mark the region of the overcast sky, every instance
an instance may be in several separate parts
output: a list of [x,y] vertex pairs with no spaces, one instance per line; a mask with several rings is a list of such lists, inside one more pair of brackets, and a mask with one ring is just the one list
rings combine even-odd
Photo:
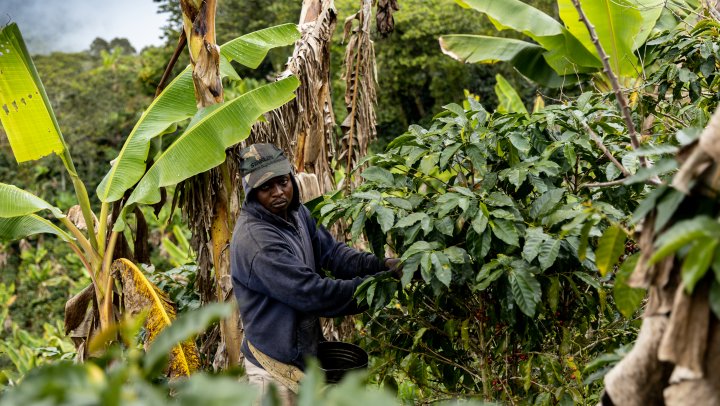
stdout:
[[139,51],[145,46],[162,44],[161,36],[161,28],[164,24],[168,14],[157,14],[157,4],[150,0],[0,0],[0,27],[9,22],[17,22],[31,54],[48,53],[53,51],[74,52],[86,50],[97,36],[109,41],[116,37],[125,37]]

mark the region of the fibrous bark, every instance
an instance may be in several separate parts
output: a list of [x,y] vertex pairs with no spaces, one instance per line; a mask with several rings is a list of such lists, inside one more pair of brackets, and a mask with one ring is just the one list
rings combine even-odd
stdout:
[[291,74],[297,76],[301,83],[297,91],[295,99],[266,115],[266,122],[258,123],[254,126],[247,143],[267,142],[275,144],[282,149],[294,165],[297,173],[314,174],[317,178],[321,194],[332,190],[335,184],[329,164],[336,155],[333,130],[335,123],[331,101],[330,82],[330,46],[337,19],[336,11],[332,0],[304,0],[300,22],[301,38],[297,43],[284,72],[278,78],[283,78]]
[[215,22],[216,0],[181,0],[180,4],[183,14],[183,21],[185,34],[190,52],[190,58],[193,69],[192,75],[194,84],[196,101],[199,108],[206,107],[223,101],[223,91],[219,67],[219,48],[215,41]]
[[[348,191],[360,181],[357,176],[353,182],[351,174],[356,168],[358,161],[367,154],[369,142],[376,138],[376,120],[375,107],[377,98],[375,88],[375,67],[374,46],[370,36],[370,23],[372,15],[372,0],[361,0],[361,7],[359,11],[345,20],[344,37],[347,42],[345,57],[343,78],[346,82],[345,103],[348,114],[341,126],[345,135],[342,141],[342,151],[339,161],[345,163],[346,167],[345,187]],[[355,19],[359,23],[353,28]]]

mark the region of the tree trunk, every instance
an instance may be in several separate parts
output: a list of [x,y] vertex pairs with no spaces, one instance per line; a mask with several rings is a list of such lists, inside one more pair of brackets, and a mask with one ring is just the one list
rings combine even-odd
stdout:
[[[199,254],[198,262],[200,267],[199,280],[201,284],[210,282],[210,263],[208,255],[212,254],[212,264],[215,271],[214,295],[209,295],[211,289],[201,288],[201,297],[203,302],[214,300],[235,302],[230,281],[229,256],[229,248],[234,217],[229,208],[230,197],[235,193],[235,184],[230,177],[227,162],[184,183],[182,187],[190,190],[184,191],[186,212],[189,219],[200,219],[190,222],[194,247]],[[191,60],[196,101],[200,109],[223,101],[223,91],[219,67],[219,48],[215,42],[215,22],[216,0],[181,0],[180,4],[183,14],[184,31],[186,36]],[[240,361],[240,347],[242,335],[238,327],[240,314],[235,304],[232,316],[220,322],[221,340],[214,365],[224,368],[238,365]]]

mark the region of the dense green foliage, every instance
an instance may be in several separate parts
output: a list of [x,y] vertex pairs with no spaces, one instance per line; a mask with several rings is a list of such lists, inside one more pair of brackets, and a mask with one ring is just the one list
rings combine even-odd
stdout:
[[[164,5],[170,7],[167,46],[145,48],[139,54],[123,39],[104,40],[100,38],[90,41],[88,51],[71,54],[38,55],[34,59],[66,139],[72,147],[79,175],[93,191],[145,107],[149,103],[176,42],[179,8],[174,1]],[[379,113],[381,137],[388,139],[411,123],[438,111],[440,105],[450,99],[462,99],[462,88],[475,88],[482,80],[470,72],[487,69],[458,64],[443,57],[438,50],[436,37],[458,9],[456,5],[433,2],[426,5],[405,3],[396,17],[396,33],[377,42],[379,68],[378,83],[393,85],[381,86]],[[42,334],[42,324],[30,317],[36,311],[35,302],[42,301],[52,319],[61,319],[65,300],[88,283],[80,277],[79,265],[64,244],[31,237],[33,248],[15,243],[4,244],[4,272],[0,281],[15,286],[15,293],[20,299],[37,288],[37,282],[28,277],[29,260],[19,260],[37,256],[36,252],[46,252],[40,262],[57,277],[69,277],[66,282],[54,284],[35,300],[17,300],[7,308],[18,326],[35,334]],[[65,210],[74,204],[71,185],[58,161],[51,156],[34,163],[15,164],[4,134],[0,138],[0,178],[32,192]],[[257,1],[251,6],[237,2],[223,3],[218,10],[217,22],[218,42],[223,42],[240,34],[279,23],[297,21],[301,3]],[[250,89],[259,81],[264,82],[281,69],[290,51],[286,49],[272,51],[257,71],[236,66]],[[438,100],[424,106],[421,114],[414,110],[409,116],[396,108],[404,98],[397,95],[398,89],[411,91],[417,100]],[[338,28],[333,53],[336,100],[342,100],[341,94],[344,83],[340,79],[342,54],[341,33]],[[149,215],[151,247],[158,247],[164,237],[173,238],[165,220],[156,221]],[[467,15],[458,21],[457,31],[480,29],[480,18]],[[152,249],[151,255],[158,271],[173,269],[166,261],[165,250]],[[339,23],[358,6],[353,2],[338,2]],[[409,65],[422,77],[410,79],[398,66]],[[183,53],[174,70],[175,75],[187,64],[187,54]],[[398,52],[407,52],[401,65],[392,63]],[[341,103],[335,103],[340,120],[345,113]],[[463,80],[443,81],[450,74]],[[431,87],[436,89],[432,98],[427,91]],[[492,96],[490,83],[485,93]],[[227,91],[238,93],[231,84]],[[98,204],[91,193],[92,205]],[[195,274],[186,272],[192,280]]]
[[[711,44],[718,36],[718,23],[704,20],[691,30],[681,27],[653,38],[649,43],[661,62],[635,97],[635,118],[654,114],[658,119],[645,123],[644,147],[634,153],[626,147],[627,131],[612,100],[601,94],[588,92],[562,105],[551,105],[531,115],[490,114],[470,97],[464,108],[449,104],[428,129],[411,125],[409,132],[390,143],[385,153],[373,157],[363,185],[348,198],[333,197],[318,205],[315,211],[329,224],[340,218],[353,218],[351,233],[357,239],[362,231],[375,252],[383,255],[386,245],[405,260],[403,280],[378,280],[365,284],[357,295],[376,310],[365,322],[362,334],[366,347],[375,349],[377,378],[386,383],[399,382],[399,396],[426,399],[471,393],[502,400],[534,399],[539,402],[594,402],[605,363],[619,360],[618,351],[632,339],[636,325],[619,316],[632,317],[644,294],[624,285],[638,258],[623,226],[632,225],[657,203],[658,215],[655,226],[661,228],[680,207],[679,192],[658,190],[639,208],[637,204],[649,189],[643,181],[672,171],[677,164],[664,157],[695,138],[717,103],[716,54]],[[693,238],[715,239],[714,223],[696,217],[669,230],[658,243],[662,249],[653,262],[688,243]],[[693,286],[710,266],[707,254],[714,244],[696,244],[688,254],[687,281]],[[590,136],[586,124],[634,176],[614,186],[599,188],[592,184],[617,180],[623,174],[611,163],[606,161]],[[651,170],[639,169],[638,156],[646,156],[656,163]],[[616,270],[616,281],[596,274],[611,275]],[[692,218],[695,208],[682,211]],[[614,267],[618,260],[625,260],[621,268]]]
[[[663,65],[649,78],[648,86],[651,90],[640,100],[644,108],[661,120],[653,128],[665,127],[671,129],[670,133],[676,133],[676,137],[667,141],[687,148],[697,139],[710,114],[716,109],[720,100],[718,93],[720,89],[718,61],[720,57],[716,44],[720,35],[720,25],[717,21],[703,20],[689,30],[678,30],[658,38],[654,42],[657,47],[654,52],[681,63]],[[655,250],[649,258],[650,265],[657,263],[674,254],[676,263],[680,264],[680,274],[685,290],[690,293],[701,288],[709,288],[710,307],[716,316],[720,318],[720,264],[716,250],[720,236],[720,229],[717,219],[719,211],[716,195],[695,185],[690,186],[694,193],[686,195],[674,183],[669,186],[665,185],[659,186],[642,201],[633,216],[633,222],[650,219],[658,237],[654,240]],[[705,181],[700,177],[699,183]]]
[[[113,346],[102,357],[93,359],[81,364],[62,361],[30,370],[23,384],[5,394],[0,400],[0,405],[39,404],[66,405],[90,404],[179,405],[195,405],[200,404],[221,406],[229,404],[244,405],[256,404],[259,395],[257,389],[248,385],[231,372],[221,375],[198,373],[187,379],[169,381],[157,378],[167,360],[162,357],[176,343],[198,333],[229,313],[229,306],[214,304],[185,314],[180,318],[157,339],[146,353],[133,342],[143,322],[141,318],[123,320],[119,327],[119,332],[126,346]],[[340,384],[329,389],[325,384],[323,376],[317,364],[312,362],[302,383],[298,402],[299,406],[371,404],[378,406],[388,406],[396,404],[393,396],[386,391],[367,389],[361,374],[351,375]],[[262,404],[274,406],[282,404],[272,391],[270,395],[263,399]],[[476,402],[467,402],[468,406],[483,405]]]
[[[580,369],[606,350],[620,346],[634,333],[631,325],[621,319],[608,297],[613,284],[608,279],[597,280],[593,242],[609,223],[622,220],[633,209],[642,185],[629,186],[606,193],[585,186],[586,182],[607,181],[607,165],[597,159],[597,151],[581,123],[590,122],[613,150],[621,151],[624,140],[620,118],[602,98],[586,94],[572,105],[550,106],[532,115],[489,113],[471,97],[466,108],[449,104],[427,130],[416,126],[390,143],[386,152],[371,159],[372,166],[362,174],[366,182],[347,199],[326,201],[316,207],[328,223],[340,218],[353,218],[351,232],[356,239],[363,230],[374,251],[382,256],[385,243],[405,261],[402,281],[374,281],[363,286],[357,294],[377,311],[365,327],[381,363],[380,376],[408,376],[418,388],[418,396],[435,396],[439,393],[478,393],[486,397],[511,399],[545,397],[556,387],[563,389],[554,395],[560,401],[566,392],[576,402],[592,394],[584,384]],[[390,310],[380,311],[391,302]]]

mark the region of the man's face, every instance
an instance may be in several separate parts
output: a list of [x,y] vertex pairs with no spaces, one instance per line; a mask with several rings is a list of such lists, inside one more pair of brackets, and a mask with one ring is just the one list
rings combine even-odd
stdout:
[[292,183],[289,174],[285,175],[274,177],[255,189],[259,203],[266,209],[274,214],[284,217],[293,198],[294,192]]

